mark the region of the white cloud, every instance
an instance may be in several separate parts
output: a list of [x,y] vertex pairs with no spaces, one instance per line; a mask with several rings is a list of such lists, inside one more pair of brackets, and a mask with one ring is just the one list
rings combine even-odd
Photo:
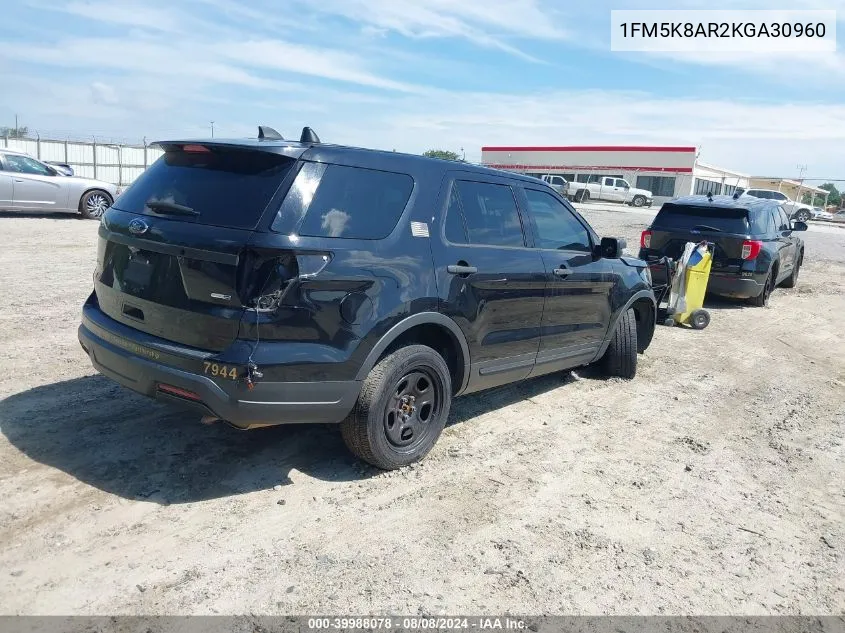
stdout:
[[408,38],[463,38],[483,47],[497,49],[535,61],[536,59],[508,41],[513,38],[540,39],[564,39],[567,34],[557,23],[556,17],[548,5],[544,8],[535,0],[322,0],[303,3],[308,9],[330,15],[339,16],[364,25],[370,30],[393,31]]

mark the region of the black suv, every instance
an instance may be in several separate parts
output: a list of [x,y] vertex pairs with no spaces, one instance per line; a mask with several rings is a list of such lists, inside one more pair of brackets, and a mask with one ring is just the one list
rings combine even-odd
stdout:
[[599,239],[584,219],[550,186],[534,178],[452,161],[324,144],[306,127],[299,142],[284,141],[275,131],[261,127],[258,140],[161,141],[165,153],[121,196],[102,218],[93,292],[84,305],[79,340],[99,372],[140,393],[195,408],[209,420],[221,419],[241,429],[298,422],[340,423],[344,441],[356,455],[381,468],[395,468],[419,460],[430,450],[444,427],[452,397],[600,361],[611,376],[634,377],[638,355],[651,343],[656,313],[648,269],[642,261],[622,256],[622,240]]
[[[804,256],[804,242],[792,232],[808,230],[804,222],[793,222],[780,204],[775,201],[746,196],[700,196],[681,197],[664,204],[649,227],[642,233],[639,257],[651,263],[666,255],[676,260],[680,256],[687,242],[708,241],[714,243],[714,256],[707,292],[726,297],[750,300],[753,305],[766,306],[775,286],[795,287]],[[655,283],[664,281],[658,279],[655,269]]]

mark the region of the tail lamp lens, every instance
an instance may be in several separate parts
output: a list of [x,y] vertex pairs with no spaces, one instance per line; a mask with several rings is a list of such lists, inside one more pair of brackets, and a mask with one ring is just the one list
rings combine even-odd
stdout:
[[762,247],[762,241],[754,240],[745,240],[742,245],[741,258],[744,260],[754,260],[758,255]]
[[640,242],[641,248],[650,248],[652,232],[647,230],[642,232]]

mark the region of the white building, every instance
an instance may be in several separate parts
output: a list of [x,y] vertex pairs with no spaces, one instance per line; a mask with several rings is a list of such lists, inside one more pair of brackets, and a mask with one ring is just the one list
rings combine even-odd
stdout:
[[750,175],[709,165],[697,160],[697,148],[689,146],[545,146],[522,147],[495,146],[482,148],[482,163],[487,166],[534,175],[557,174],[572,182],[595,182],[605,175],[624,179],[633,186],[652,191],[655,205],[677,196],[709,193],[731,195],[738,187],[748,189]]

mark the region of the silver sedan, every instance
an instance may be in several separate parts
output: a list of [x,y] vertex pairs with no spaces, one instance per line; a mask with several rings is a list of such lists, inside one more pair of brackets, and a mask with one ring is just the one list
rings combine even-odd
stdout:
[[6,149],[0,149],[0,210],[5,211],[38,212],[69,212],[78,213],[88,219],[98,219],[111,205],[118,193],[118,187],[112,184],[92,179],[64,175],[56,168],[46,164],[26,154]]

